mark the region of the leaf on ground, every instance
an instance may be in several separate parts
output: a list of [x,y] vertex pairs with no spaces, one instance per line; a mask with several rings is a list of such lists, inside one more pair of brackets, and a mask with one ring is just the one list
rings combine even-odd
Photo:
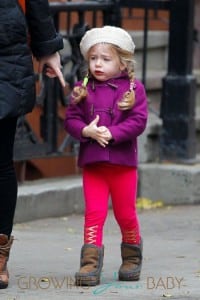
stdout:
[[67,247],[63,250],[70,251],[73,249],[69,247]]
[[195,272],[196,276],[196,277],[200,277],[200,270],[198,270]]
[[136,204],[138,209],[148,209],[159,208],[164,206],[164,204],[161,200],[155,201],[152,200],[148,198],[147,198],[142,197],[137,199],[137,204]]
[[66,221],[68,221],[68,217],[61,217],[61,220]]
[[73,228],[69,227],[68,229],[67,227],[67,232],[70,233],[75,233],[77,231]]

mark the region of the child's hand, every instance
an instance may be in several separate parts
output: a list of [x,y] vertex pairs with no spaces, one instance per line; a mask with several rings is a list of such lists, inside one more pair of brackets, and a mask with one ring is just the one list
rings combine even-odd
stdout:
[[96,139],[97,132],[98,126],[97,128],[97,124],[99,120],[99,116],[97,115],[95,119],[87,126],[84,127],[82,131],[82,135],[85,137],[89,137],[95,139]]
[[108,129],[104,126],[102,126],[98,127],[97,125],[99,121],[99,115],[97,115],[95,119],[87,126],[83,128],[82,135],[85,137],[89,137],[97,141],[102,147],[106,147],[106,146],[108,143],[109,139],[111,139],[112,138],[110,133]]
[[107,127],[103,126],[99,126],[101,127],[98,127],[99,131],[101,132],[103,137],[108,141],[112,139],[112,135],[110,131]]
[[99,134],[97,139],[96,139],[99,144],[104,147],[106,147],[108,144],[110,139],[111,141],[112,137],[112,136],[108,128],[104,126],[100,126],[99,128],[98,126],[98,132]]

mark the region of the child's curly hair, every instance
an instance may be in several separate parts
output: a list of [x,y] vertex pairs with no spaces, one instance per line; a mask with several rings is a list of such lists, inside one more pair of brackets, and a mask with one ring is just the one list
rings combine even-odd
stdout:
[[[134,93],[135,87],[136,87],[134,82],[135,76],[134,68],[135,62],[133,57],[133,53],[127,51],[116,46],[112,44],[109,44],[111,48],[111,49],[115,51],[119,57],[121,64],[123,64],[128,75],[130,80],[130,87],[128,91],[123,95],[122,99],[118,102],[118,106],[120,110],[125,110],[130,109],[134,106],[135,102],[135,91]],[[77,86],[73,88],[72,94],[73,102],[76,104],[80,102],[82,100],[86,98],[87,94],[87,84],[90,76],[89,71],[86,76],[84,78],[81,86]]]

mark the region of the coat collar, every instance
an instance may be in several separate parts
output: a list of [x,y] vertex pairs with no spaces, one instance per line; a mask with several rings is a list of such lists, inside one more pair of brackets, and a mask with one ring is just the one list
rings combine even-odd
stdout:
[[119,81],[124,79],[129,80],[128,74],[124,72],[122,73],[116,77],[109,79],[106,81],[100,81],[96,79],[93,77],[92,77],[89,79],[92,89],[95,90],[96,86],[108,86],[112,88],[117,89],[119,85]]

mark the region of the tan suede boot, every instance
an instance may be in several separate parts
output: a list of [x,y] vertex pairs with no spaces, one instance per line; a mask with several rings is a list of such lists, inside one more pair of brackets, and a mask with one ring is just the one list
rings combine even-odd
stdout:
[[138,245],[122,243],[121,246],[121,250],[122,264],[119,270],[119,280],[124,281],[136,281],[140,279],[140,276],[142,264],[142,242]]
[[9,256],[10,250],[13,242],[13,238],[12,236],[9,240],[8,237],[9,236],[2,234],[0,234],[0,289],[4,289],[8,287],[9,279],[9,275],[7,267],[7,262],[9,258]]
[[90,244],[84,244],[81,250],[80,266],[80,270],[75,275],[76,285],[79,286],[94,286],[100,283],[100,277],[103,264],[104,251],[104,247],[98,247],[94,245]]

